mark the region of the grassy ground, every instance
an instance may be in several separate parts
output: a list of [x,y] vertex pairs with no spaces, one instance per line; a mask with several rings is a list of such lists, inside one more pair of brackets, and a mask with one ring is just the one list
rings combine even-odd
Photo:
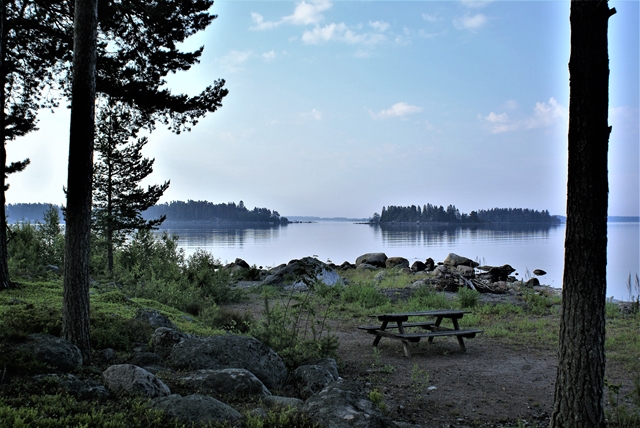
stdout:
[[[389,272],[382,280],[374,281],[375,272],[352,272],[349,276],[349,285],[331,288],[319,287],[312,293],[293,295],[274,290],[252,289],[250,293],[262,293],[271,304],[270,316],[259,319],[212,304],[195,315],[183,312],[154,300],[131,297],[124,291],[114,286],[96,286],[91,289],[92,342],[94,349],[114,348],[121,356],[130,353],[136,344],[149,342],[151,328],[133,318],[140,308],[152,308],[166,315],[183,331],[199,335],[220,334],[224,329],[261,336],[268,328],[273,341],[274,334],[295,331],[307,339],[280,342],[274,347],[286,357],[294,360],[308,358],[309,348],[304,348],[304,342],[314,344],[315,352],[331,352],[336,347],[321,329],[323,319],[358,318],[375,313],[448,308],[465,308],[472,312],[462,319],[462,326],[478,327],[507,347],[516,349],[524,344],[547,350],[557,348],[560,298],[524,290],[514,303],[481,303],[479,295],[468,290],[452,297],[423,287],[414,291],[411,297],[393,302],[383,290],[405,288],[416,279],[411,275]],[[40,366],[26,356],[18,360],[11,357],[12,345],[32,333],[61,334],[62,281],[57,277],[51,276],[36,281],[23,279],[21,288],[0,291],[0,366],[3,370],[0,386],[0,426],[59,427],[159,427],[180,425],[149,409],[143,400],[127,397],[100,402],[78,400],[55,389],[54,384],[43,380],[35,381],[25,374],[47,373],[49,368]],[[629,372],[629,379],[624,386],[610,385],[609,392],[613,404],[610,418],[613,426],[625,427],[640,420],[640,314],[622,314],[617,306],[608,303],[606,347],[608,361]],[[311,426],[296,416],[284,413],[265,419],[247,417],[246,426]],[[77,376],[99,379],[100,371],[88,364]]]

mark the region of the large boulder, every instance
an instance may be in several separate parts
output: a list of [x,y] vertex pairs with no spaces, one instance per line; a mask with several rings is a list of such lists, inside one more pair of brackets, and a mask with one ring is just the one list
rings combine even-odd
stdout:
[[507,281],[508,276],[516,270],[506,263],[505,265],[496,267],[489,267],[488,271],[480,276],[482,279],[486,279],[492,282],[496,282]]
[[332,383],[318,393],[308,399],[302,409],[314,422],[334,428],[381,428],[394,427],[395,425],[384,417],[380,409],[374,405],[355,383],[348,381],[341,380]]
[[152,341],[154,352],[161,356],[163,358],[167,358],[170,354],[173,347],[178,343],[186,339],[194,337],[192,335],[178,331],[178,330],[165,327],[159,327],[154,332],[152,336]]
[[197,390],[206,394],[218,396],[234,396],[238,397],[255,396],[268,396],[272,394],[259,379],[248,370],[231,368],[232,369],[212,370],[198,370],[177,378],[183,386],[187,388]]
[[335,373],[320,365],[315,364],[313,365],[304,365],[299,367],[293,372],[291,384],[301,398],[306,399],[319,392],[332,382],[338,380],[337,369],[336,369]]
[[409,262],[406,258],[400,257],[390,257],[385,261],[385,265],[386,269],[390,269],[397,268],[401,269],[404,268],[409,268]]
[[148,398],[162,397],[171,394],[170,389],[160,380],[154,375],[146,370],[131,364],[119,364],[108,367],[103,373],[104,384],[111,393],[116,394],[120,394],[124,393],[142,396]]
[[375,266],[375,267],[384,268],[386,267],[386,263],[387,257],[385,253],[368,253],[358,257],[356,260],[356,267],[362,264],[367,264]]
[[414,272],[421,272],[426,270],[426,264],[420,261],[415,261],[411,266],[411,270]]
[[238,368],[246,369],[255,375],[269,390],[276,390],[282,387],[287,377],[287,370],[282,359],[270,348],[254,338],[229,334],[217,336],[186,339],[174,346],[167,361],[170,365],[178,369],[187,370]]
[[285,285],[296,287],[306,288],[312,286],[318,281],[330,286],[337,284],[342,280],[335,270],[324,263],[312,257],[306,257],[299,260],[296,259],[292,260],[286,265],[282,265],[273,269],[263,282],[263,284],[276,286]]
[[139,309],[134,318],[148,324],[154,328],[164,327],[173,329],[177,329],[177,326],[166,316],[162,314],[156,310],[149,308],[143,308]]
[[468,266],[462,265],[460,265],[456,267],[457,272],[461,275],[466,278],[475,278],[475,272],[474,268]]
[[177,394],[173,394],[168,396],[154,399],[150,402],[151,406],[168,414],[189,426],[196,425],[204,425],[209,423],[222,422],[227,421],[233,423],[238,421],[242,418],[241,414],[226,404],[214,398],[208,396],[197,394],[190,395],[183,397]]
[[425,262],[426,267],[425,270],[428,271],[433,271],[435,267],[435,263],[433,259],[431,258],[427,258]]
[[63,372],[69,372],[79,369],[83,364],[83,359],[82,354],[78,347],[65,339],[46,334],[32,334],[27,336],[27,342],[21,345],[20,349],[24,350],[32,355],[40,362],[49,365],[54,369]]
[[468,258],[458,255],[454,253],[449,253],[443,262],[444,265],[453,266],[458,266],[462,265],[467,266],[474,268],[480,265],[476,262]]

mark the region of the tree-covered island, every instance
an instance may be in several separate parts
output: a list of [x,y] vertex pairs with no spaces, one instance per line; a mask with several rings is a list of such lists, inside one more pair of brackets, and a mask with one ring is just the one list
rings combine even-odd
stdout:
[[428,203],[422,207],[414,205],[408,206],[383,206],[381,214],[375,212],[370,220],[370,224],[401,223],[524,223],[534,223],[557,224],[561,222],[557,216],[551,216],[547,210],[539,211],[531,209],[515,208],[495,208],[487,210],[472,211],[468,214],[462,213],[453,205],[448,205],[446,209],[442,206],[438,206]]

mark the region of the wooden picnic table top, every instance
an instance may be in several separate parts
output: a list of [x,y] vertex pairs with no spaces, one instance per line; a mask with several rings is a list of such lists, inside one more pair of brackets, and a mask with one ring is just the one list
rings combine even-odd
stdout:
[[416,316],[443,317],[462,317],[466,313],[470,313],[470,311],[458,310],[431,310],[427,311],[422,311],[399,313],[380,314],[374,315],[370,315],[370,317],[374,317],[380,320],[395,320],[401,318]]

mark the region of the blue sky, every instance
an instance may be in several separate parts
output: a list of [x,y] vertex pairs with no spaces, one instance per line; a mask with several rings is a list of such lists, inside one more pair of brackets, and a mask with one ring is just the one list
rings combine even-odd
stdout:
[[[225,78],[230,92],[219,111],[202,120],[190,133],[175,135],[160,128],[152,133],[144,154],[157,160],[151,183],[172,180],[162,201],[195,199],[217,202],[244,201],[248,207],[268,207],[286,215],[302,215],[368,217],[384,205],[455,204],[462,212],[499,207],[547,209],[553,214],[565,214],[566,191],[569,29],[569,1],[334,1],[326,0],[284,1],[217,1],[211,10],[219,16],[206,31],[189,39],[184,48],[206,47],[201,63],[188,72],[170,76],[167,85],[175,92],[196,93],[217,78]],[[610,215],[639,215],[640,176],[639,171],[639,3],[635,1],[611,1],[618,13],[610,19],[610,123],[613,127],[610,143]],[[68,114],[63,108],[53,114],[41,114],[40,131],[7,145],[10,161],[30,157],[33,163],[22,174],[12,176],[6,202],[63,202],[68,148]]]

